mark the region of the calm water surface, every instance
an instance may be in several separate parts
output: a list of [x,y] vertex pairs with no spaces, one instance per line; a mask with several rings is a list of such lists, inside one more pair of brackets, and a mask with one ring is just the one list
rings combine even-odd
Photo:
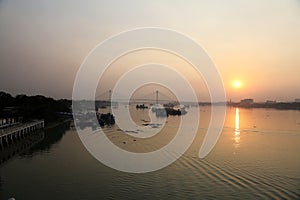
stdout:
[[[69,199],[75,200],[90,199],[241,199],[300,199],[300,111],[285,111],[269,109],[244,109],[228,108],[225,125],[221,137],[211,153],[205,159],[199,159],[198,154],[210,117],[210,107],[200,107],[201,118],[199,131],[193,144],[181,158],[169,166],[161,170],[144,174],[133,174],[120,172],[105,166],[91,156],[84,147],[74,129],[68,123],[45,131],[33,144],[29,145],[14,156],[0,165],[0,199],[7,199],[14,196],[17,200],[38,199],[48,200]],[[177,129],[181,117],[172,116],[168,118],[164,129],[156,136],[150,139],[133,138],[121,132],[117,127],[105,128],[106,135],[117,145],[130,151],[145,152],[157,149],[168,143]],[[132,118],[139,124],[148,119],[148,111],[131,109]],[[190,108],[188,113],[198,112],[196,108]]]

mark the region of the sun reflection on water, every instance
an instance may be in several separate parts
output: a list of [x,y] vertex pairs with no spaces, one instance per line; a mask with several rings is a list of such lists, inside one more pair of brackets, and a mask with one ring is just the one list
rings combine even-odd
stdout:
[[235,119],[235,123],[234,138],[234,146],[237,148],[239,146],[240,140],[240,135],[239,120],[239,108],[236,108]]

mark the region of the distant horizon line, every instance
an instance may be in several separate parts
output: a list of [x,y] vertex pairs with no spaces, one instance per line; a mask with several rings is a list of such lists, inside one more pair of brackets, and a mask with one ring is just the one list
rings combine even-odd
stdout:
[[[254,100],[256,99],[247,97],[248,98],[242,98],[238,101],[234,101],[231,99],[224,101],[226,102],[221,101],[217,101],[213,102],[209,101],[198,101],[198,102],[187,100],[182,101],[180,102],[191,103],[203,103],[203,104],[207,103],[211,103],[215,104],[220,103],[239,103],[243,100],[248,99],[252,99],[253,101],[253,103],[272,103],[270,102],[277,103],[295,103],[293,102],[299,103],[300,101],[300,96],[299,98],[295,98],[292,100],[279,100],[277,101],[276,99],[272,100],[270,98],[265,100],[256,101]],[[23,93],[19,93],[14,95],[9,92],[2,90],[1,89],[0,93],[5,93],[10,95],[13,97],[20,96],[18,95],[34,96],[43,96],[49,98],[51,98],[57,100],[67,100],[72,101],[75,99],[69,98],[64,98],[58,97],[60,98],[49,96],[51,95],[46,95],[42,93],[30,94]],[[107,100],[102,100],[84,99],[77,99],[74,101],[109,101],[106,99]],[[176,102],[176,100],[170,101],[172,100],[160,100],[158,101],[172,102]],[[126,102],[124,101],[128,99],[118,99],[122,101],[114,101],[117,102]],[[138,102],[135,103],[142,103],[144,102],[142,101]],[[145,102],[143,103],[148,103],[149,102]]]

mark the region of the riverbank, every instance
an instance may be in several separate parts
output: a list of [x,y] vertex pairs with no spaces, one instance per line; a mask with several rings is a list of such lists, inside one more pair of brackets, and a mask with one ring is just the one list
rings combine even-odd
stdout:
[[296,102],[279,102],[277,103],[254,103],[250,104],[236,103],[228,103],[229,106],[232,106],[246,108],[269,108],[281,110],[300,110],[300,103]]
[[199,102],[198,105],[201,106],[209,106],[213,105],[218,106],[223,106],[225,105],[233,107],[248,108],[267,108],[281,110],[300,110],[300,103],[296,102],[287,102],[269,103],[250,103],[246,104],[244,103],[226,102],[228,103],[222,102],[218,102],[214,103],[208,102]]

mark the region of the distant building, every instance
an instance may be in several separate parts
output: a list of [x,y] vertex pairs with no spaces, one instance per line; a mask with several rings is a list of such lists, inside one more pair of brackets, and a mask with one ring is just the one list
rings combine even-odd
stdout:
[[296,103],[300,103],[300,98],[296,98],[295,101]]
[[274,100],[268,100],[267,99],[266,104],[276,104],[276,101]]
[[246,106],[250,105],[254,103],[254,100],[252,99],[244,99],[240,101],[240,105],[245,106]]

